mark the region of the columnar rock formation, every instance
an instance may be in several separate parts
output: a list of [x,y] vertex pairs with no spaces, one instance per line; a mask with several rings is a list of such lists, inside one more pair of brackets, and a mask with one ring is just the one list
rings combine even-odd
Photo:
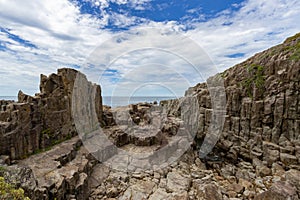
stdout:
[[72,93],[75,80],[79,77],[83,80],[83,84],[96,91],[93,104],[95,102],[98,120],[102,122],[102,99],[100,86],[89,83],[84,75],[72,69],[63,68],[58,70],[57,74],[52,74],[48,77],[44,75],[41,75],[40,86],[40,92],[34,96],[29,96],[20,91],[18,95],[18,102],[13,102],[1,101],[0,124],[0,155],[9,155],[13,159],[18,159],[23,158],[33,153],[44,149],[76,135],[76,132],[71,111]]
[[[299,56],[300,34],[288,39],[282,44],[257,54],[244,62],[219,74],[211,78],[223,78],[227,99],[225,122],[223,130],[216,147],[220,155],[236,162],[240,157],[246,160],[261,159],[267,166],[271,167],[274,162],[278,162],[287,168],[292,168],[299,169],[300,159],[300,61]],[[193,96],[198,98],[200,112],[199,119],[200,128],[196,136],[201,142],[207,134],[212,134],[207,130],[211,123],[212,104],[209,89],[205,83],[202,83],[190,88],[186,91],[186,96]],[[178,112],[179,101],[171,101],[161,102],[173,113]]]

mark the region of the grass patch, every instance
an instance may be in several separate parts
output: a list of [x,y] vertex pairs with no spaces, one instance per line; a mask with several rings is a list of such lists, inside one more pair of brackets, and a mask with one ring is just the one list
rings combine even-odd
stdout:
[[51,143],[52,146],[59,144],[66,140],[67,139],[60,139],[58,140],[53,140]]
[[32,154],[33,155],[45,152],[51,150],[52,146],[49,146],[43,149],[39,149],[35,150]]
[[[50,146],[45,147],[47,148],[42,149],[38,149],[33,152],[32,155],[38,154],[44,152],[51,150],[52,147],[63,142],[72,138],[72,134],[70,133],[65,137],[67,138],[57,139],[53,139],[52,137]],[[42,132],[43,135],[47,134],[47,135],[51,132],[49,131],[51,130],[47,129],[43,131]]]
[[294,51],[292,55],[290,56],[290,60],[295,60],[296,61],[300,60],[300,40],[294,47]]
[[51,131],[49,128],[48,129],[42,130],[42,134],[45,135],[45,134],[49,135]]
[[248,96],[252,98],[253,96],[253,89],[256,87],[261,95],[265,90],[264,84],[265,82],[264,71],[264,67],[260,65],[255,64],[251,64],[253,65],[248,66],[247,70],[248,72],[248,78],[246,79],[242,82],[242,86],[245,87],[247,92]]
[[300,40],[294,45],[285,46],[282,48],[282,52],[284,52],[290,54],[289,59],[289,60],[293,60],[297,61],[300,60]]
[[227,77],[227,73],[225,71],[220,73],[219,72],[218,76],[224,79],[225,78]]
[[295,35],[288,38],[283,42],[285,43],[290,42],[296,40],[298,38],[300,38],[300,33],[299,33],[295,34]]
[[4,166],[0,166],[0,173],[6,171],[6,168]]

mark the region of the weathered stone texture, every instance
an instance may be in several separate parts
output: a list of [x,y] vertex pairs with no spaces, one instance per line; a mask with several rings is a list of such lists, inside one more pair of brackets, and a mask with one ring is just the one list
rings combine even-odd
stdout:
[[[256,55],[242,63],[221,73],[216,75],[207,81],[216,80],[221,77],[224,79],[224,85],[227,102],[225,120],[223,130],[216,147],[226,151],[222,153],[230,159],[236,159],[239,157],[249,159],[258,158],[266,162],[269,167],[274,162],[280,162],[284,165],[293,167],[299,165],[300,123],[300,61],[291,59],[292,50],[288,51],[285,49],[292,49],[300,43],[300,38],[296,37],[293,39]],[[197,136],[200,140],[212,133],[209,128],[211,124],[213,108],[212,105],[216,102],[211,102],[211,92],[215,90],[215,84],[208,82],[207,84],[202,83],[188,89],[185,95],[187,97],[197,97],[199,106],[194,112],[199,112],[199,126]],[[168,109],[169,113],[180,114],[180,100],[163,101],[161,105]],[[233,157],[233,152],[235,152],[237,155]]]
[[25,95],[21,90],[18,94],[18,102],[0,101],[0,155],[8,155],[13,159],[18,159],[23,158],[41,149],[51,146],[64,140],[73,137],[76,133],[72,115],[72,98],[74,83],[77,76],[81,77],[83,84],[95,91],[95,98],[93,99],[95,104],[95,110],[100,123],[102,120],[102,103],[101,90],[100,86],[89,83],[84,75],[73,69],[64,68],[58,70],[57,74],[52,74],[48,77],[44,75],[41,75],[40,86],[40,92],[34,96]]

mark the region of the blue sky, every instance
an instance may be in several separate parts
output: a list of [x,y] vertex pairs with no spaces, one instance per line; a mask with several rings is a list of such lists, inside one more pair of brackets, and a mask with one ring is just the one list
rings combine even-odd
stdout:
[[[174,1],[166,0],[141,1],[138,3],[139,1],[106,1],[107,3],[102,9],[98,9],[101,5],[101,1],[98,3],[94,1],[78,0],[73,0],[72,2],[79,6],[81,13],[86,14],[92,14],[98,17],[103,17],[103,13],[106,13],[110,15],[117,14],[124,15],[124,14],[130,17],[135,17],[138,19],[137,22],[142,22],[145,20],[149,20],[157,22],[174,21],[185,24],[190,20],[199,21],[206,21],[210,19],[215,17],[218,13],[224,10],[230,9],[232,11],[236,11],[242,6],[243,0],[218,0],[214,1],[202,0],[178,0]],[[109,29],[113,31],[118,31],[127,29],[131,26],[119,26],[115,24],[113,19],[109,20],[105,28]],[[135,23],[131,25],[137,25]]]
[[[20,89],[27,93],[32,95],[38,91],[40,73],[47,74],[55,72],[58,67],[69,67],[77,69],[86,74],[91,81],[101,84],[104,95],[173,95],[182,96],[187,88],[205,80],[207,76],[224,70],[244,60],[258,52],[282,42],[285,38],[300,31],[300,25],[298,21],[300,14],[300,0],[217,0],[213,1],[205,0],[49,0],[42,1],[38,0],[25,1],[20,0],[0,0],[0,96],[15,96]],[[195,62],[201,73],[195,73],[195,67],[190,64]],[[144,37],[141,30],[148,30],[148,35]],[[201,62],[193,57],[202,58]]]

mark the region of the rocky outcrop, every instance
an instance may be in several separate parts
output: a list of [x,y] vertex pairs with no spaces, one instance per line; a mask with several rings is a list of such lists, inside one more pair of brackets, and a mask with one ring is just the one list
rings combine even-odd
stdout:
[[95,106],[98,118],[98,121],[102,122],[102,105],[101,90],[100,86],[95,85],[87,81],[86,77],[77,71],[72,69],[63,68],[58,70],[57,74],[52,74],[48,77],[44,75],[41,75],[40,86],[40,92],[34,96],[25,95],[21,90],[18,94],[18,102],[13,102],[1,101],[0,122],[0,155],[9,155],[13,159],[17,159],[24,158],[29,155],[44,149],[76,135],[76,132],[72,115],[72,98],[74,83],[76,78],[80,77],[83,85],[92,90],[95,90],[95,97],[92,102],[97,106]]
[[[41,93],[33,97],[19,93],[19,103],[1,101],[0,154],[9,154],[0,156],[0,176],[4,176],[6,181],[23,188],[32,199],[91,199],[111,200],[118,199],[185,200],[192,199],[207,200],[264,199],[289,199],[298,200],[300,196],[300,128],[300,50],[300,34],[288,39],[282,44],[258,54],[244,62],[209,79],[208,84],[202,83],[188,89],[185,97],[177,100],[162,101],[159,105],[139,104],[116,108],[104,107],[103,113],[99,86],[89,84],[83,74],[78,84],[74,84],[75,70],[65,69],[59,70],[57,75],[41,76]],[[76,111],[85,112],[96,107],[96,115],[89,116],[85,124],[92,125],[96,121],[106,125],[100,131],[93,129],[82,138],[76,137],[58,144],[55,139],[65,139],[74,128],[71,110],[72,106]],[[224,117],[224,126],[216,144],[210,153],[206,155],[199,153],[203,141],[217,138],[215,131],[217,125],[212,123],[212,119],[218,117],[217,113]],[[10,160],[30,153],[27,136],[34,137],[29,143],[42,149],[48,146],[52,148],[16,162]],[[73,97],[72,90],[83,83],[88,83],[75,92],[76,95],[92,92],[99,94],[96,99],[89,98],[87,102],[80,98],[76,99],[77,104],[71,104]],[[222,89],[211,81],[224,79],[224,92],[227,98],[227,106],[212,101]],[[196,138],[192,137],[192,131],[196,131]],[[25,147],[25,154],[21,153],[21,147]],[[12,140],[22,136],[19,142]],[[222,107],[226,109],[226,113],[222,112]],[[33,130],[39,130],[37,136]],[[88,105],[94,100],[95,105]],[[10,142],[3,143],[4,138]],[[118,156],[114,157],[118,152],[122,153]],[[61,123],[62,118],[66,123]]]
[[102,164],[95,165],[92,175],[92,179],[90,199],[117,199],[121,200],[128,199],[175,200],[187,200],[192,199],[207,200],[262,199],[299,199],[299,189],[296,188],[299,186],[299,170],[293,170],[286,171],[275,164],[270,168],[272,172],[264,174],[258,172],[255,166],[251,162],[241,161],[236,165],[225,161],[221,163],[214,163],[212,168],[208,169],[205,164],[198,157],[197,153],[190,150],[178,160],[165,168],[155,171],[151,170],[131,173],[113,170]]
[[[223,79],[227,102],[224,126],[216,144],[211,153],[202,158],[208,168],[215,169],[221,168],[221,171],[217,170],[219,175],[234,184],[226,188],[225,196],[221,197],[220,192],[210,193],[209,190],[216,191],[220,189],[224,195],[224,186],[218,182],[214,185],[199,184],[198,195],[202,197],[208,194],[215,194],[208,199],[224,199],[228,198],[249,199],[291,199],[299,199],[299,191],[297,185],[300,167],[300,155],[299,151],[300,137],[300,43],[300,33],[287,40],[282,44],[257,54],[244,62],[210,78],[210,80],[218,80]],[[195,140],[199,149],[207,137],[215,136],[209,127],[216,125],[211,123],[214,103],[211,97],[211,92],[217,89],[213,84],[202,83],[188,89],[183,99],[193,97],[198,99],[199,108],[191,107],[194,112],[199,112],[198,119],[191,119],[199,122],[199,128]],[[182,99],[162,101],[161,105],[167,109],[169,114],[179,117],[182,112],[181,105]],[[249,166],[240,166],[245,162]]]
[[87,159],[88,153],[83,147],[81,148],[82,144],[78,136],[65,142],[55,146],[49,151],[30,156],[29,158],[19,161],[18,165],[6,166],[2,166],[2,171],[0,171],[0,176],[3,176],[8,182],[12,183],[17,187],[22,187],[27,195],[33,200],[42,200],[55,199],[59,200],[66,199],[87,199],[89,195],[88,177],[90,176],[93,167],[96,163],[93,159],[89,160]]
[[161,127],[163,123],[160,114],[161,114],[160,110],[158,106],[153,106],[149,104],[133,104],[133,105],[111,109],[111,117],[112,115],[114,120],[113,124],[108,132],[108,136],[113,142],[116,146],[120,147],[130,143],[136,146],[150,146],[158,144],[158,145],[162,144],[164,140],[162,132],[166,133],[167,131]]
[[[274,162],[278,162],[287,169],[292,168],[299,169],[300,159],[299,147],[300,143],[300,60],[299,58],[300,38],[299,34],[288,39],[282,44],[257,54],[244,62],[233,67],[220,74],[216,75],[210,79],[216,79],[220,78],[224,79],[224,84],[227,100],[225,120],[223,129],[217,144],[215,148],[221,157],[230,159],[235,162],[240,158],[247,160],[260,159],[267,167],[271,167]],[[206,83],[202,83],[190,88],[186,92],[186,97],[197,97],[199,104],[199,109],[200,114],[198,120],[200,124],[197,136],[201,144],[205,136],[210,135],[209,129],[211,122],[211,114],[213,110],[210,93],[214,88],[214,86],[208,88]],[[174,100],[161,102],[173,114],[180,112],[180,100]]]

